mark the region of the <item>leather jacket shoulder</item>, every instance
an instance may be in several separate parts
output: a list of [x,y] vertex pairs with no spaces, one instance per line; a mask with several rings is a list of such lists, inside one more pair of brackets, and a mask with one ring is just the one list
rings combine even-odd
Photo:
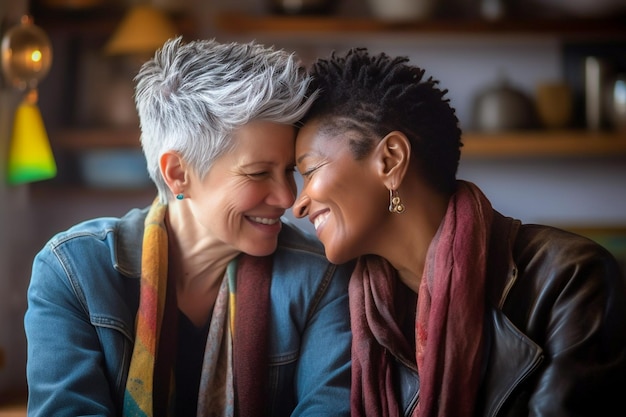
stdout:
[[[524,225],[495,211],[488,260],[486,325],[483,379],[479,388],[476,416],[500,417],[543,416],[611,416],[623,411],[622,398],[626,390],[626,284],[615,258],[604,248],[588,239],[553,227],[536,225]],[[396,362],[398,394],[406,416],[410,416],[415,407],[420,381],[415,370]]]
[[549,226],[523,225],[518,221],[496,213],[490,247],[488,281],[491,305],[488,309],[485,377],[480,390],[480,416],[521,416],[538,415],[567,416],[576,415],[585,416],[612,415],[623,406],[621,396],[626,390],[626,286],[617,262],[607,250],[589,239]]

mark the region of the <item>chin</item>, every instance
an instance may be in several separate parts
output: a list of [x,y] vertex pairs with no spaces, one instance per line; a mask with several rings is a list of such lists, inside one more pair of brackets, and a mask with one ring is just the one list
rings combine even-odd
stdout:
[[334,264],[342,264],[351,260],[355,257],[353,256],[351,257],[347,254],[339,252],[339,253],[327,250],[326,249],[325,254],[326,256],[329,261]]
[[269,244],[266,242],[262,244],[254,243],[242,249],[242,252],[252,256],[261,257],[267,256],[272,254],[276,251],[277,245],[277,240],[271,244]]

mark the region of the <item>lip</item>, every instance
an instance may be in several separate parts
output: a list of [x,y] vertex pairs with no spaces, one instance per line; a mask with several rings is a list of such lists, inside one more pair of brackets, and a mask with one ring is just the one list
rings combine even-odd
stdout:
[[280,217],[282,216],[255,216],[249,215],[245,217],[251,221],[251,222],[256,223],[262,225],[273,225],[279,222],[280,222]]
[[245,217],[248,222],[253,226],[258,229],[265,231],[265,232],[276,233],[282,228],[281,215],[272,214],[274,215],[246,215]]
[[309,215],[309,221],[315,226],[316,232],[319,236],[319,234],[325,223],[326,219],[319,225],[316,226],[316,221],[321,220],[320,216],[326,216],[330,213],[330,209],[323,209]]

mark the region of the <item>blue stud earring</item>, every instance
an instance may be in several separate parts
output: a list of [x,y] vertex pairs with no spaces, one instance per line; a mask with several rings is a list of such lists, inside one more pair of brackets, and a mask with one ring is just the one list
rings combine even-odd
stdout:
[[180,193],[176,195],[176,199],[179,200],[183,200],[184,197],[183,193]]

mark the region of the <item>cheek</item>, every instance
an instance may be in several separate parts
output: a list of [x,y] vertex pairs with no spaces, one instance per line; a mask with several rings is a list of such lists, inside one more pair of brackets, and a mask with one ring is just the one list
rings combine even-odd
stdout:
[[223,200],[226,206],[225,209],[233,211],[244,212],[254,208],[263,203],[267,195],[267,192],[264,186],[259,183],[251,182],[228,188],[225,192],[226,196]]
[[258,203],[258,192],[255,192],[255,188],[233,181],[224,181],[220,183],[217,182],[206,184],[201,190],[197,191],[197,199],[196,210],[201,213],[205,221],[213,222],[218,218],[231,218],[248,209],[256,203]]
[[338,193],[342,199],[336,203],[340,209],[342,218],[341,220],[344,224],[345,233],[357,239],[365,238],[375,230],[381,222],[384,222],[388,214],[388,203],[385,190],[372,183],[363,182],[359,187],[347,188]]
[[329,170],[327,170],[316,174],[306,185],[307,192],[313,200],[326,201],[333,200],[331,201],[340,202],[345,197],[344,193],[351,192],[345,181],[345,177],[336,174]]

